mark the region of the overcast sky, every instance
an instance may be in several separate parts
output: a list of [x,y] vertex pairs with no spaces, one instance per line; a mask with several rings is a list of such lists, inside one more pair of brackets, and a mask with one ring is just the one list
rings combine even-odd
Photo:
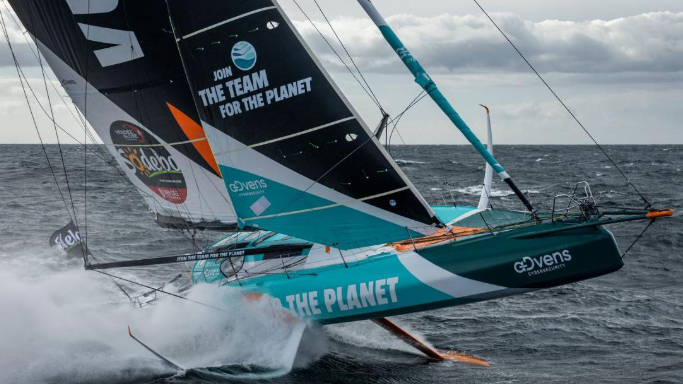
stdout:
[[[680,115],[683,102],[683,0],[570,0],[479,0],[484,7],[601,143],[683,144],[683,123]],[[471,0],[374,0],[376,6],[477,134],[484,138],[485,118],[479,102],[491,108],[496,143],[584,144],[590,141]],[[392,115],[399,114],[421,90],[354,0],[318,0],[385,108]],[[0,143],[37,143],[37,137],[4,40],[0,49]],[[291,0],[281,0],[281,4],[342,89],[372,128],[381,119],[377,109]],[[464,139],[427,97],[406,114],[398,127],[407,144],[465,143]],[[44,89],[36,63],[19,29],[9,22],[20,60],[36,89]],[[328,38],[335,39],[312,0],[297,0]],[[65,106],[56,108],[57,121],[81,139],[84,133]],[[38,118],[45,141],[55,142],[51,124],[40,113]]]

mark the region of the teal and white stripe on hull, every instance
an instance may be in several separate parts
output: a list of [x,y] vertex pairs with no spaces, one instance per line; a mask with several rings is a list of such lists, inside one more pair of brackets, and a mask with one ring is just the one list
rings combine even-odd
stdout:
[[412,311],[411,308],[422,307],[435,308],[469,302],[468,297],[479,295],[490,297],[498,297],[497,292],[504,294],[506,287],[493,285],[462,277],[442,269],[426,260],[417,253],[411,251],[402,253],[398,256],[394,253],[386,253],[363,260],[349,263],[348,269],[338,265],[306,270],[304,276],[291,271],[288,279],[280,276],[267,276],[259,277],[242,282],[242,289],[248,292],[265,293],[278,301],[298,317],[322,323],[332,323],[364,318],[371,318]]
[[[322,323],[344,322],[396,315],[465,304],[566,284],[616,271],[623,266],[619,251],[610,233],[600,227],[580,227],[573,229],[571,225],[555,235],[543,235],[539,233],[563,225],[556,223],[517,229],[492,235],[485,234],[402,252],[390,246],[380,246],[373,249],[358,250],[351,261],[348,257],[345,265],[340,262],[324,264],[306,263],[285,273],[242,278],[227,283],[249,293],[266,295],[299,317]],[[193,274],[194,282],[212,281],[217,284],[224,279],[206,279],[205,276],[218,276],[210,270],[220,268],[220,262],[207,261],[197,263]],[[322,246],[314,245],[310,254],[324,252]]]

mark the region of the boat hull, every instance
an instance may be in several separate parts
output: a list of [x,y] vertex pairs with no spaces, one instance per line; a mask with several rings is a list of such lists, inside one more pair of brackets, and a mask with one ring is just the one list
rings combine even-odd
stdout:
[[266,295],[299,317],[325,324],[354,321],[403,314],[477,302],[566,284],[614,272],[623,266],[621,255],[611,233],[599,226],[573,228],[547,224],[501,232],[495,235],[485,234],[471,238],[403,252],[391,252],[386,249],[358,261],[347,261],[347,266],[337,264],[318,268],[310,268],[282,274],[253,277],[239,282],[233,281],[227,285],[240,286],[244,292]]

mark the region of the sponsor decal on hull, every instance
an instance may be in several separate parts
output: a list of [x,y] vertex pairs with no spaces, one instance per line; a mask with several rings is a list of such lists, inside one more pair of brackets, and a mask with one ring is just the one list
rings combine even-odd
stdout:
[[172,204],[183,204],[187,198],[187,186],[182,171],[169,152],[163,146],[145,147],[138,147],[143,144],[154,145],[160,143],[150,135],[146,135],[142,129],[134,124],[123,121],[116,121],[111,124],[110,133],[112,141],[117,147],[117,152],[122,159],[126,169],[131,172],[156,194]]
[[399,277],[391,277],[344,286],[333,287],[285,296],[287,308],[297,316],[312,316],[342,312],[372,307],[379,307],[398,302],[396,287],[399,282]]
[[563,250],[552,253],[535,257],[524,256],[522,260],[514,263],[514,269],[518,274],[527,273],[530,277],[565,268],[567,263],[571,261],[572,257],[568,249]]

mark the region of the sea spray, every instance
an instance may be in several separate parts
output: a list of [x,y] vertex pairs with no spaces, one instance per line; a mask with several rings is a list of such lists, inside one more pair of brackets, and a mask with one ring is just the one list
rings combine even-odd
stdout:
[[[0,318],[0,382],[24,383],[53,382],[122,382],[175,374],[127,336],[126,328],[129,324],[136,335],[151,347],[186,368],[218,367],[228,365],[255,366],[267,371],[288,372],[294,362],[296,349],[290,348],[286,355],[282,352],[290,342],[293,325],[272,314],[269,302],[262,300],[251,303],[244,302],[236,289],[210,286],[197,286],[190,292],[190,298],[218,307],[225,308],[224,312],[168,296],[164,297],[155,305],[132,311],[127,301],[108,278],[76,268],[52,272],[38,267],[32,275],[8,266],[0,274],[3,284],[0,299],[3,314]],[[311,355],[309,351],[306,361],[314,361],[327,351],[318,351]]]
[[[326,326],[325,329],[331,339],[340,342],[364,348],[370,348],[380,350],[395,350],[423,356],[415,349],[396,337],[395,337],[379,326],[369,321],[363,322],[359,322],[330,325]],[[417,331],[404,324],[400,324],[401,327],[419,339],[426,342],[425,338]]]

